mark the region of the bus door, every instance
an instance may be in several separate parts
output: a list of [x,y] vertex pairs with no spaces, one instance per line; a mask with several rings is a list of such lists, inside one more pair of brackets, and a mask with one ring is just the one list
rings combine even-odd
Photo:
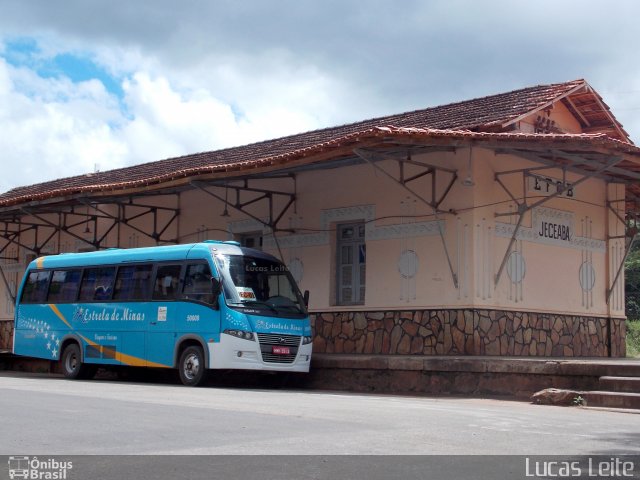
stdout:
[[150,314],[147,329],[147,348],[146,357],[150,366],[157,364],[172,366],[174,349],[177,336],[177,320],[181,314],[181,293],[184,275],[184,265],[180,263],[167,263],[158,265],[156,269]]
[[182,311],[179,317],[178,330],[181,334],[187,334],[201,339],[206,344],[219,341],[220,329],[220,309],[217,296],[213,294],[211,265],[206,261],[198,259],[187,260],[184,283]]
[[[117,271],[111,304],[117,315],[118,336],[120,344],[121,360],[126,365],[147,366],[146,355],[146,335],[149,312],[148,307],[153,269],[153,263],[142,263],[119,266]],[[98,297],[98,286],[94,299]]]

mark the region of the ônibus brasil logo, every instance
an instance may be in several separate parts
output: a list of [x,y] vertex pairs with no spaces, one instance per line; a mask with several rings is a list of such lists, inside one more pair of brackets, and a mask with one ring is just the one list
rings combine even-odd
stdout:
[[10,456],[8,460],[9,476],[10,480],[17,479],[59,480],[64,480],[69,478],[68,471],[72,469],[73,465],[71,461],[60,461],[55,459],[49,458],[45,460],[41,460],[34,456],[33,458],[26,456]]

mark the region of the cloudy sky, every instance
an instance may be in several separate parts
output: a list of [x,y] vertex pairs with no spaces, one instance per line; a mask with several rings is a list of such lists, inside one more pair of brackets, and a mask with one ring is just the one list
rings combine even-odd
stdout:
[[142,1],[120,0],[0,0],[0,191],[61,177],[242,144],[269,138],[541,84],[584,78],[601,94],[637,144],[640,140],[640,59],[637,36],[640,1],[553,1],[377,0],[154,0]]

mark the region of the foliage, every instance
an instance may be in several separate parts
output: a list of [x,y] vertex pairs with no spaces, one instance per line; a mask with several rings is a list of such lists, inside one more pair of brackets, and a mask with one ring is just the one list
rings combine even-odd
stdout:
[[640,357],[640,320],[634,320],[626,322],[626,339],[627,357]]
[[632,247],[625,263],[625,281],[626,303],[626,313],[628,320],[626,323],[626,345],[628,357],[640,357],[640,240],[637,240]]
[[626,303],[626,314],[628,319],[633,320],[640,320],[640,240],[637,240],[632,247],[625,263],[625,281]]

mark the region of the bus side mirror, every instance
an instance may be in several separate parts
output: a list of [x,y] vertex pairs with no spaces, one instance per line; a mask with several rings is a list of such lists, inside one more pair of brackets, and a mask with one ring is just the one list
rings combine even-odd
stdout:
[[306,307],[308,307],[309,303],[309,297],[310,295],[309,290],[305,290],[303,294],[303,300],[304,302]]

